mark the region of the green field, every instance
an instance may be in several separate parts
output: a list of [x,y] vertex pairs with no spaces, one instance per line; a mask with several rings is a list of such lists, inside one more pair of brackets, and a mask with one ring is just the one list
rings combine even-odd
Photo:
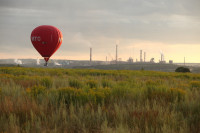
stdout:
[[115,132],[126,133],[130,132],[137,133],[196,133],[200,132],[200,74],[190,74],[174,73],[147,71],[115,70],[102,70],[80,69],[27,68],[17,67],[0,67],[0,133],[36,132],[40,133],[55,132],[61,133],[80,132],[108,132],[106,133]]

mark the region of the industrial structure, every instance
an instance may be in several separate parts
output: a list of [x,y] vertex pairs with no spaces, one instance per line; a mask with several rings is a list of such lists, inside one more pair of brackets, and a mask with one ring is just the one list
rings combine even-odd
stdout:
[[[115,58],[113,58],[113,57],[109,52],[105,59],[105,61],[100,61],[102,65],[105,64],[119,64],[134,63],[134,61],[132,57],[130,56],[126,61],[122,61],[122,59],[118,57],[118,45],[116,42],[115,53]],[[147,55],[146,52],[141,49],[140,51],[139,60],[136,58],[135,57],[135,62],[142,63],[142,64],[145,63],[155,63],[155,59],[153,58],[151,58],[148,62],[146,57],[148,56]],[[162,64],[166,64],[166,63],[163,52],[161,50],[160,54],[160,58],[159,63]],[[95,61],[92,60],[92,47],[90,47],[90,60],[88,62],[90,63],[87,65],[92,65],[96,64]],[[168,64],[169,62],[169,64],[173,64],[173,60],[169,60]],[[184,64],[185,62],[185,56],[184,58]]]
[[154,60],[154,58],[151,58],[150,63],[155,63]]
[[140,50],[140,62],[143,62],[142,57],[142,50]]
[[133,63],[133,58],[132,57],[128,57],[130,58],[126,61],[129,63]]
[[185,56],[184,58],[184,67],[185,65]]
[[146,52],[144,52],[144,63],[146,60]]
[[118,61],[118,45],[116,45],[116,65]]
[[161,58],[159,62],[159,63],[163,64],[167,63],[166,62],[164,58],[164,54],[161,52],[160,51],[161,57]]
[[90,46],[90,62],[92,62],[92,48]]

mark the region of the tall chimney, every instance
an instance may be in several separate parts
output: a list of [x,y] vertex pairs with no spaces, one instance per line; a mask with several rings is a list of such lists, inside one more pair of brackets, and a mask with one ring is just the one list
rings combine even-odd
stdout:
[[144,52],[144,63],[146,59],[146,52]]
[[184,67],[185,65],[185,56],[184,58]]
[[116,64],[118,60],[118,45],[116,45]]
[[142,62],[142,50],[140,50],[140,62]]
[[92,48],[90,48],[90,63],[92,60]]

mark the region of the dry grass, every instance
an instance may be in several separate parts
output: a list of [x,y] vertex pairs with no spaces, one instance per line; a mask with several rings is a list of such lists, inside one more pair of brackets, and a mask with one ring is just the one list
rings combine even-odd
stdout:
[[0,132],[14,133],[23,132],[84,132],[125,132],[150,133],[148,132],[159,133],[161,132],[166,133],[184,133],[191,132],[196,133],[200,132],[200,85],[200,75],[194,74],[167,73],[161,72],[142,71],[110,70],[97,70],[61,69],[26,68],[15,67],[0,67]]

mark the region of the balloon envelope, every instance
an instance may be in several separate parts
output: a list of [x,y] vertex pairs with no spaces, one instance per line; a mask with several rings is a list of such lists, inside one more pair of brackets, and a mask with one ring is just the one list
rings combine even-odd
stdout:
[[39,26],[34,29],[31,34],[31,41],[36,50],[39,52],[42,57],[44,57],[45,61],[47,62],[49,59],[56,51],[60,46],[62,42],[63,38],[61,31],[57,28],[53,26],[47,25],[41,25],[43,26]]

